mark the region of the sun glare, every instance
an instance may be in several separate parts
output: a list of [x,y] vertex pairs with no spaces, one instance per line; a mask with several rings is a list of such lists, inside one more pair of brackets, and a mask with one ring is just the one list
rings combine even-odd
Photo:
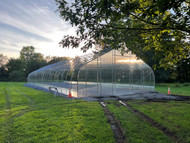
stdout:
[[143,63],[143,61],[142,60],[132,59],[128,59],[124,60],[118,60],[115,62],[122,63]]

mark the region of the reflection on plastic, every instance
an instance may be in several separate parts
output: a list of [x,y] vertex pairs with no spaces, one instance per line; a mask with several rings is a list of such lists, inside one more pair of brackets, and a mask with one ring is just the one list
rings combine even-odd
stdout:
[[69,93],[69,87],[71,90],[72,97],[102,96],[117,96],[129,94],[140,93],[154,90],[155,83],[155,79],[153,70],[143,61],[139,59],[135,55],[130,52],[126,53],[123,56],[118,50],[105,49],[100,52],[96,54],[93,53],[82,57],[76,57],[75,59],[62,61],[51,65],[46,66],[33,72],[28,75],[28,84],[47,89],[51,86],[53,87],[57,87],[59,93],[66,95],[70,94]]
[[127,59],[129,60],[117,60],[116,63],[118,62],[119,63],[143,63],[143,61],[142,60],[132,59],[133,60]]

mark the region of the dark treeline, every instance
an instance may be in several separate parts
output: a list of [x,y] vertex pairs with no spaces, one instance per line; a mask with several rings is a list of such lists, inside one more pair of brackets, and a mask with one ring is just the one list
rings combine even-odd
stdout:
[[[187,55],[187,58],[185,58],[176,63],[174,66],[170,66],[160,67],[160,63],[161,57],[160,59],[156,59],[155,57],[156,55],[154,50],[149,51],[145,52],[144,52],[141,50],[138,51],[137,56],[142,58],[153,70],[154,68],[155,79],[157,83],[161,83],[164,82],[169,83],[178,82],[182,83],[186,82],[190,82],[190,55]],[[155,67],[156,64],[156,69]],[[169,65],[168,63],[167,65]]]
[[51,57],[49,56],[45,57],[40,53],[35,52],[35,48],[32,46],[26,46],[21,49],[19,58],[12,58],[8,59],[7,57],[2,54],[0,54],[0,81],[26,81],[29,73],[47,65],[52,64],[57,62],[62,61],[70,58],[64,57],[55,57],[57,56]]
[[[8,59],[7,57],[2,54],[0,54],[0,81],[26,81],[29,73],[47,65],[55,63],[61,61],[70,59],[67,57],[45,57],[40,53],[35,52],[35,48],[32,46],[26,46],[21,49],[19,58],[12,58]],[[151,60],[153,56],[152,53],[147,53],[149,54],[144,53],[144,58],[143,60],[150,66],[151,66],[154,70],[156,83],[161,82],[190,82],[190,57],[184,59],[177,63],[174,67],[166,69],[162,68],[158,68],[154,69],[154,67],[155,64],[159,64],[159,61]]]
[[179,62],[178,63],[173,69],[169,69],[165,70],[164,68],[159,68],[155,70],[154,69],[155,79],[157,83],[169,83],[178,82],[182,83],[186,82],[190,82],[190,59],[185,59]]

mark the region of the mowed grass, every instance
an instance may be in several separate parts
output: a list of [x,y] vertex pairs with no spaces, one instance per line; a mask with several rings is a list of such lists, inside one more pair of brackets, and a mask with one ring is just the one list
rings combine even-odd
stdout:
[[22,87],[23,83],[0,83],[0,142],[28,143],[33,142],[43,143],[62,142],[66,143],[69,142],[90,142],[101,143],[106,142],[110,143],[115,142],[111,128],[109,123],[108,123],[101,106],[100,106],[99,102],[89,102],[82,100],[71,100],[61,97],[55,97],[52,95],[45,92],[39,91],[29,88],[23,86]]
[[128,103],[141,112],[145,114],[153,119],[158,122],[170,129],[170,130],[174,132],[182,139],[186,142],[189,143],[190,141],[190,101],[177,101],[159,102],[154,102],[136,101],[129,101]]
[[107,105],[109,109],[114,115],[117,120],[121,122],[121,125],[125,132],[126,140],[126,142],[133,143],[172,143],[173,141],[159,130],[156,128],[152,126],[141,118],[137,116],[137,115],[133,113],[127,108],[121,105],[119,102],[115,101],[109,101],[108,100]]
[[168,92],[168,87],[170,87],[171,94],[177,95],[190,96],[190,83],[169,83],[171,84],[167,83],[158,83],[160,84],[156,84],[155,90],[159,92],[167,94]]
[[[110,143],[115,142],[112,130],[110,124],[109,124],[102,108],[98,102],[90,102],[83,100],[79,100],[67,99],[63,97],[55,97],[51,94],[29,88],[23,86],[23,83],[6,83],[0,82],[0,142],[21,143],[43,142],[48,143],[56,142],[59,143],[71,143],[69,142],[78,143],[88,142],[93,143]],[[175,133],[186,142],[190,142],[190,101],[182,102],[183,101],[174,102],[176,101],[162,102],[150,102],[133,100],[127,102],[132,106],[161,124],[165,126]],[[172,143],[172,140],[159,130],[151,125],[122,105],[117,101],[106,101],[109,109],[114,115],[117,120],[119,121],[126,134],[126,141],[132,143]]]

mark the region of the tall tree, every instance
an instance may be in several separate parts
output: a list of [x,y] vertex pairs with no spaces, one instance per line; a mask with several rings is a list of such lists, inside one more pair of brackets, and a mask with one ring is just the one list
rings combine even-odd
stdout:
[[20,54],[20,59],[27,63],[31,60],[32,60],[33,57],[35,52],[35,47],[31,46],[25,46],[21,49]]
[[77,37],[66,35],[60,43],[64,47],[78,47],[83,40],[85,44],[80,48],[85,51],[93,46],[93,44],[98,44],[104,47],[111,47],[115,49],[121,49],[122,52],[126,52],[124,47],[126,47],[131,51],[136,54],[141,58],[142,54],[137,54],[139,53],[139,49],[146,52],[146,51],[153,50],[155,60],[159,60],[159,65],[166,67],[170,67],[174,65],[179,61],[187,57],[190,52],[190,44],[189,40],[190,28],[190,2],[187,0],[145,0],[95,0],[79,0],[68,2],[65,0],[56,0],[61,17],[72,25],[77,27]]
[[20,59],[23,61],[26,68],[25,69],[25,74],[27,75],[31,72],[40,68],[46,65],[46,61],[44,59],[43,55],[40,53],[36,53],[35,51],[35,47],[31,46],[26,46],[22,48],[20,52]]
[[46,61],[41,53],[33,53],[33,55],[32,55],[30,60],[27,62],[26,75],[27,75],[31,72],[36,70],[46,65],[47,64]]

